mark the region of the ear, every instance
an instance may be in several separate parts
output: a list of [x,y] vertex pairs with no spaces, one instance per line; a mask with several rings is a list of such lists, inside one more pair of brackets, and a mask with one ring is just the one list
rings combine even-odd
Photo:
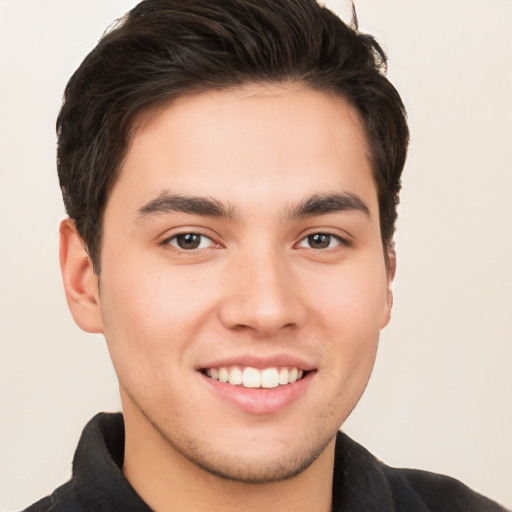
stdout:
[[60,262],[63,281],[68,306],[76,323],[82,330],[93,333],[102,332],[102,325],[100,309],[98,278],[94,271],[92,263],[81,238],[76,229],[74,222],[69,218],[62,221],[60,225]]
[[387,250],[387,266],[386,270],[387,274],[387,289],[386,302],[385,309],[381,325],[381,329],[385,327],[389,323],[391,316],[391,312],[393,304],[393,291],[392,287],[396,272],[396,267],[397,261],[394,241],[391,241]]

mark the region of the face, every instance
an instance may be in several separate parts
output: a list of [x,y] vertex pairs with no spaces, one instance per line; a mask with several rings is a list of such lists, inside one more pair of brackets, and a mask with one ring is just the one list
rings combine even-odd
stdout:
[[233,480],[258,482],[288,478],[309,465],[331,445],[334,436],[359,399],[371,374],[381,328],[389,321],[390,293],[380,233],[377,194],[361,124],[355,111],[343,99],[310,90],[276,85],[206,93],[177,100],[145,119],[136,132],[118,180],[111,193],[105,213],[101,265],[101,285],[98,299],[99,329],[104,332],[120,384],[127,424],[145,422],[164,439],[169,449],[210,472]]

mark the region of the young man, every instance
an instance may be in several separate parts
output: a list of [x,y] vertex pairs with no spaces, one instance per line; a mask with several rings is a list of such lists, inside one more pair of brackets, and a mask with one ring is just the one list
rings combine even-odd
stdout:
[[389,322],[395,259],[392,238],[408,136],[404,109],[398,93],[384,76],[385,56],[375,40],[347,26],[326,9],[309,0],[251,0],[207,1],[145,0],[103,38],[69,81],[58,123],[58,169],[68,219],[61,224],[61,266],[68,303],[76,323],[85,331],[104,333],[119,380],[123,415],[98,415],[86,426],[75,456],[72,480],[27,510],[35,511],[130,510],[182,511],[203,510],[362,510],[367,511],[504,510],[453,479],[418,471],[390,469],[338,431],[362,395],[373,367],[380,330]]

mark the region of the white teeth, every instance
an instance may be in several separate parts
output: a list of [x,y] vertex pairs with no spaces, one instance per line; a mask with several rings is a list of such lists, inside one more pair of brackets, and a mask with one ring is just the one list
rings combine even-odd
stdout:
[[226,368],[220,368],[219,371],[219,381],[224,383],[229,381],[229,374]]
[[281,385],[285,385],[293,383],[304,377],[304,371],[295,367],[284,367],[279,369],[275,367],[266,368],[261,370],[251,367],[246,367],[242,370],[239,366],[226,367],[212,368],[205,369],[205,374],[215,380],[237,386],[241,385],[246,388],[264,388],[268,389],[275,388]]
[[238,385],[242,384],[242,374],[241,370],[237,367],[233,367],[229,373],[229,383],[232,385]]
[[279,386],[279,374],[276,368],[271,368],[261,371],[261,387],[266,388],[274,388]]
[[243,373],[243,386],[247,388],[260,388],[261,378],[260,373],[256,368],[246,367]]

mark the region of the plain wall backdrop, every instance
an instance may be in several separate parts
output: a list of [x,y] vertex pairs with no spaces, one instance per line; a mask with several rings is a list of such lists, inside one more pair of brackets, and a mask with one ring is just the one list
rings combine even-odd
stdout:
[[[412,138],[405,174],[397,236],[398,265],[393,320],[384,331],[374,374],[361,402],[343,429],[390,465],[414,467],[449,474],[510,507],[512,503],[512,70],[512,0],[356,0],[361,30],[375,34],[389,52],[390,77],[400,91],[408,109]],[[117,383],[102,336],[84,334],[73,323],[65,302],[58,263],[58,222],[64,215],[55,167],[55,120],[67,80],[110,23],[136,4],[133,0],[0,0],[0,450],[0,511],[17,510],[42,497],[69,478],[73,453],[83,425],[99,410],[119,410]],[[343,14],[348,11],[344,2],[325,2]]]

